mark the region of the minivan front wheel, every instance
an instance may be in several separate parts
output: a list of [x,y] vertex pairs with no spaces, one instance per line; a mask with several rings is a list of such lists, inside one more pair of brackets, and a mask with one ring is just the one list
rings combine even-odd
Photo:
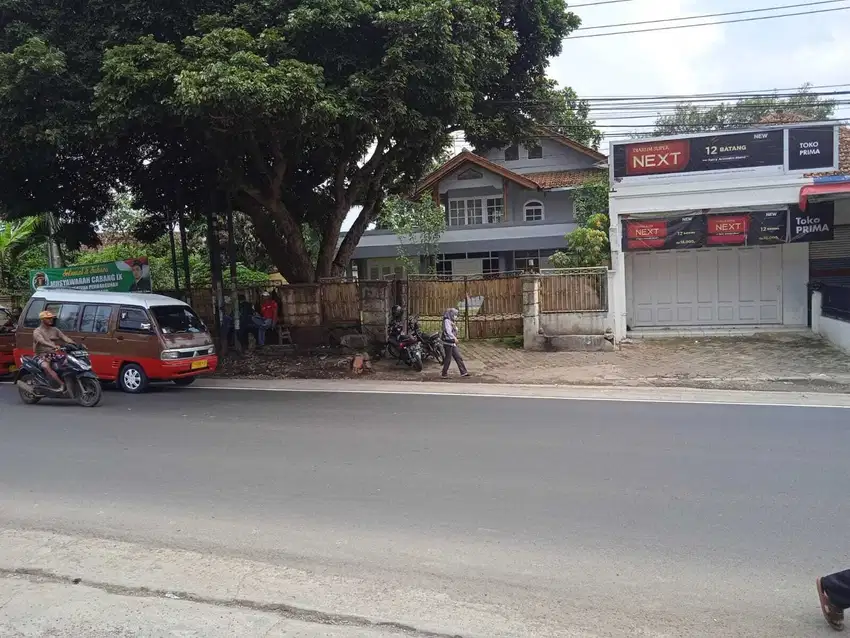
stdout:
[[122,368],[118,380],[118,384],[122,391],[129,393],[136,394],[144,392],[147,388],[149,381],[142,367],[134,363],[129,363]]

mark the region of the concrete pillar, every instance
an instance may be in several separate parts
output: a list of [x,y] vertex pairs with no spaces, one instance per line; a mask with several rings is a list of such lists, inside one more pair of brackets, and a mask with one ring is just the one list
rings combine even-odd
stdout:
[[822,292],[816,290],[812,292],[811,301],[811,328],[813,333],[820,334],[820,321],[822,313]]
[[392,281],[368,281],[360,280],[359,289],[362,324],[362,331],[367,340],[374,343],[382,343],[386,341],[390,309],[392,305]]
[[626,338],[627,334],[626,278],[625,265],[625,256],[622,250],[622,224],[618,213],[612,210],[610,215],[611,225],[609,232],[611,251],[611,268],[612,274],[609,278],[609,312],[613,320],[613,326],[614,338],[617,343]]
[[531,274],[522,276],[523,304],[523,327],[524,349],[534,349],[538,346],[540,329],[540,276],[536,274]]

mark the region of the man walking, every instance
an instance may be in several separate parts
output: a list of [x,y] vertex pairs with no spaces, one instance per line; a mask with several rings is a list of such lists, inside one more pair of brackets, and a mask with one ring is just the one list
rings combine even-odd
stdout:
[[827,622],[831,628],[837,631],[844,631],[844,610],[850,607],[850,570],[845,570],[816,579],[816,584],[822,612]]

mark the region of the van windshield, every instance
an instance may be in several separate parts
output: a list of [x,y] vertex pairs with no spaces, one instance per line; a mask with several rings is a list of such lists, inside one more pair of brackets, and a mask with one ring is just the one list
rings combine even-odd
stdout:
[[150,309],[163,334],[192,333],[200,333],[205,331],[205,326],[195,312],[190,308],[186,306],[155,306]]

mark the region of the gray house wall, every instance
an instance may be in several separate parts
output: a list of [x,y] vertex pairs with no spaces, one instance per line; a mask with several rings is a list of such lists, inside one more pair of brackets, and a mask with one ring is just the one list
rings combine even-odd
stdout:
[[504,151],[507,147],[496,149],[491,149],[486,156],[490,161],[506,167],[510,170],[520,174],[566,170],[572,170],[592,168],[596,162],[594,159],[558,142],[546,138],[539,140],[543,150],[543,158],[529,160],[527,148],[522,145],[519,146],[519,159],[515,161],[505,161]]

